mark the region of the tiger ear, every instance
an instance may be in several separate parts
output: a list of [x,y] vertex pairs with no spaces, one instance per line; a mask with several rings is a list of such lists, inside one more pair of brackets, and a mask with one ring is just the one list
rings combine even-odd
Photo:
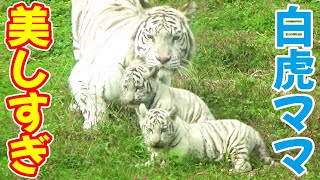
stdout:
[[139,13],[144,14],[145,10],[146,9],[151,8],[151,6],[148,0],[133,0],[134,5],[136,6],[139,11]]
[[147,112],[148,110],[144,103],[141,103],[138,110],[137,108],[136,111],[137,115],[140,117],[140,121],[141,120],[146,117]]
[[159,67],[157,66],[153,66],[155,67],[151,67],[150,73],[150,77],[151,76],[155,78],[156,77],[159,70]]
[[148,0],[140,0],[140,3],[141,5],[144,9],[151,8],[151,6]]
[[191,19],[193,14],[196,10],[196,6],[197,7],[195,2],[193,1],[190,2],[186,4],[180,9],[188,19]]
[[119,69],[122,74],[125,72],[126,67],[121,63],[119,63],[118,66]]
[[156,77],[159,70],[159,67],[158,66],[155,66],[147,68],[149,69],[149,73],[147,74],[145,78],[153,77],[154,79]]
[[171,120],[175,120],[177,115],[178,111],[177,107],[174,105],[169,112],[169,116],[173,119]]

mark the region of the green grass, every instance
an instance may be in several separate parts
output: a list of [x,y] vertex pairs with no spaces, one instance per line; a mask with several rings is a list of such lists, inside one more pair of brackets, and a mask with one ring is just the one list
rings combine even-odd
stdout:
[[[225,161],[213,164],[202,164],[192,159],[187,159],[183,161],[170,157],[168,166],[162,169],[158,167],[140,168],[134,168],[135,164],[146,161],[149,155],[141,138],[135,113],[124,107],[109,106],[109,110],[112,115],[95,130],[87,131],[82,131],[82,124],[83,120],[79,113],[68,111],[69,104],[73,101],[68,89],[68,77],[75,62],[73,61],[70,15],[70,1],[61,1],[53,0],[44,2],[51,7],[55,42],[50,51],[42,52],[33,49],[26,69],[29,76],[37,67],[42,67],[51,72],[51,79],[41,91],[51,93],[53,100],[50,108],[44,110],[45,117],[44,128],[50,131],[56,138],[51,146],[51,157],[41,169],[39,179],[46,179],[295,179],[295,175],[282,165],[271,169],[265,166],[254,155],[252,162],[256,171],[250,174],[228,174],[229,162]],[[197,48],[193,61],[194,65],[188,76],[176,76],[174,86],[190,90],[202,97],[208,104],[215,116],[220,119],[225,118],[236,118],[256,128],[263,136],[268,146],[270,153],[278,162],[285,153],[277,154],[273,153],[271,143],[282,138],[297,136],[291,128],[280,121],[282,111],[278,112],[273,109],[271,100],[285,94],[272,91],[271,87],[274,75],[274,55],[287,55],[287,50],[274,50],[274,10],[286,8],[288,2],[267,0],[262,1],[254,0],[247,1],[227,0],[204,0],[198,3],[198,10],[191,22],[191,26],[195,36]],[[12,121],[11,112],[6,110],[3,100],[5,96],[19,93],[11,84],[8,75],[9,62],[13,52],[8,51],[2,41],[0,41],[0,169],[0,179],[22,179],[12,174],[7,167],[8,161],[5,143],[9,139],[17,137],[19,130],[18,126]],[[300,136],[307,136],[315,141],[316,149],[307,165],[308,173],[302,177],[306,179],[320,179],[320,151],[320,120],[318,116],[320,112],[319,103],[316,103],[315,111],[306,122],[308,127]],[[302,9],[312,9],[314,13],[314,40],[313,55],[319,58],[320,38],[320,3],[316,0],[303,1],[297,0],[296,3],[300,4]],[[0,6],[0,39],[4,39],[4,26],[6,19],[5,11],[7,7],[18,1],[1,1]],[[184,4],[185,0],[164,0],[160,4],[169,4],[174,7],[179,7]],[[319,87],[309,94],[318,102],[320,95]],[[319,70],[313,77],[320,82]],[[289,153],[296,154],[297,150]],[[320,67],[318,62],[315,67]]]

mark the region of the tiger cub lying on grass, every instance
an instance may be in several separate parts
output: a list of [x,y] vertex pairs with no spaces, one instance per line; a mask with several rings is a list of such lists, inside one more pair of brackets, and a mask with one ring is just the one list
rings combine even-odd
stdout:
[[149,151],[151,151],[151,158],[144,165],[150,165],[156,157],[160,156],[163,152],[168,150],[176,152],[181,157],[191,154],[204,161],[218,161],[223,159],[226,152],[230,155],[233,167],[230,171],[235,172],[247,172],[252,170],[252,167],[249,161],[249,155],[255,148],[263,162],[272,165],[274,162],[268,154],[265,144],[258,132],[251,127],[237,120],[224,120],[208,121],[189,124],[179,117],[175,107],[169,111],[160,108],[148,110],[144,104],[141,104],[137,112],[144,139],[148,146]]
[[144,64],[140,63],[129,66],[125,68],[121,65],[119,66],[123,74],[123,80],[121,85],[123,94],[123,98],[129,105],[133,105],[137,106],[142,103],[146,104],[150,108],[161,108],[169,110],[174,106],[178,107],[177,112],[180,117],[187,122],[191,123],[198,122],[215,119],[211,113],[209,108],[203,100],[195,94],[189,91],[182,89],[174,88],[164,84],[159,80],[162,77],[160,70],[158,74],[159,67],[149,67]]

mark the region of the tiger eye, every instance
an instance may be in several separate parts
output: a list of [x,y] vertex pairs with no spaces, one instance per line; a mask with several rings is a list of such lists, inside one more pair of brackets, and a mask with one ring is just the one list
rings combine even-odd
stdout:
[[136,89],[141,90],[145,89],[144,88],[144,86],[140,86]]
[[162,133],[167,131],[167,128],[162,128],[161,130],[161,134]]
[[172,40],[175,41],[180,39],[180,36],[174,36]]
[[151,128],[147,128],[147,132],[150,133],[152,133],[153,132]]
[[154,36],[148,34],[146,35],[148,39],[154,40]]

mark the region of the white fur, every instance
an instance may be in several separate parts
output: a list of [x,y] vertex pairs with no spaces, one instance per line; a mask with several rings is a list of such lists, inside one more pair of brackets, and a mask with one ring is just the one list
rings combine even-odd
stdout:
[[161,155],[165,151],[173,151],[177,154],[182,157],[190,155],[194,155],[203,161],[208,161],[212,162],[224,159],[226,152],[230,155],[233,166],[231,170],[237,172],[249,171],[253,170],[249,161],[249,156],[252,151],[256,149],[261,159],[268,164],[272,164],[273,161],[268,154],[266,147],[259,133],[251,127],[237,120],[224,120],[208,121],[189,124],[178,116],[175,108],[170,111],[162,109],[152,109],[148,110],[144,104],[141,104],[137,112],[140,119],[140,128],[141,126],[143,136],[152,154],[150,160],[144,165],[149,165],[156,157]]
[[[146,65],[141,63],[137,63],[126,68],[122,82],[122,86],[123,100],[125,100],[133,105],[138,105],[142,103],[146,104],[150,108],[161,108],[169,110],[174,106],[176,106],[178,110],[178,114],[181,118],[187,122],[191,123],[204,121],[209,120],[215,120],[215,119],[206,103],[197,95],[189,91],[184,89],[174,88],[167,85],[158,80],[162,76],[161,71],[155,71],[156,67],[151,67],[151,68]],[[140,88],[142,83],[144,88]],[[139,75],[138,80],[136,77]],[[149,84],[151,88],[148,88]]]
[[[71,91],[74,96],[76,103],[84,117],[84,123],[83,128],[88,129],[104,118],[106,103],[113,101],[120,101],[121,90],[120,86],[121,78],[121,74],[118,68],[118,64],[130,64],[133,57],[138,56],[143,59],[149,57],[148,53],[142,55],[139,50],[135,50],[135,38],[139,25],[152,13],[154,9],[144,9],[148,1],[142,0],[72,0],[72,27],[73,37],[74,55],[77,62],[70,75],[69,80]],[[170,61],[164,66],[170,69],[168,74],[164,75],[164,81],[170,85],[172,75],[172,71],[169,66]],[[173,9],[182,20],[187,21],[185,16],[182,12]],[[184,56],[178,60],[185,60]],[[162,9],[167,9],[170,7],[162,7]],[[124,62],[126,58],[129,62]],[[179,68],[177,65],[173,68]],[[192,33],[191,38],[193,42]],[[190,49],[190,52],[194,49]]]

